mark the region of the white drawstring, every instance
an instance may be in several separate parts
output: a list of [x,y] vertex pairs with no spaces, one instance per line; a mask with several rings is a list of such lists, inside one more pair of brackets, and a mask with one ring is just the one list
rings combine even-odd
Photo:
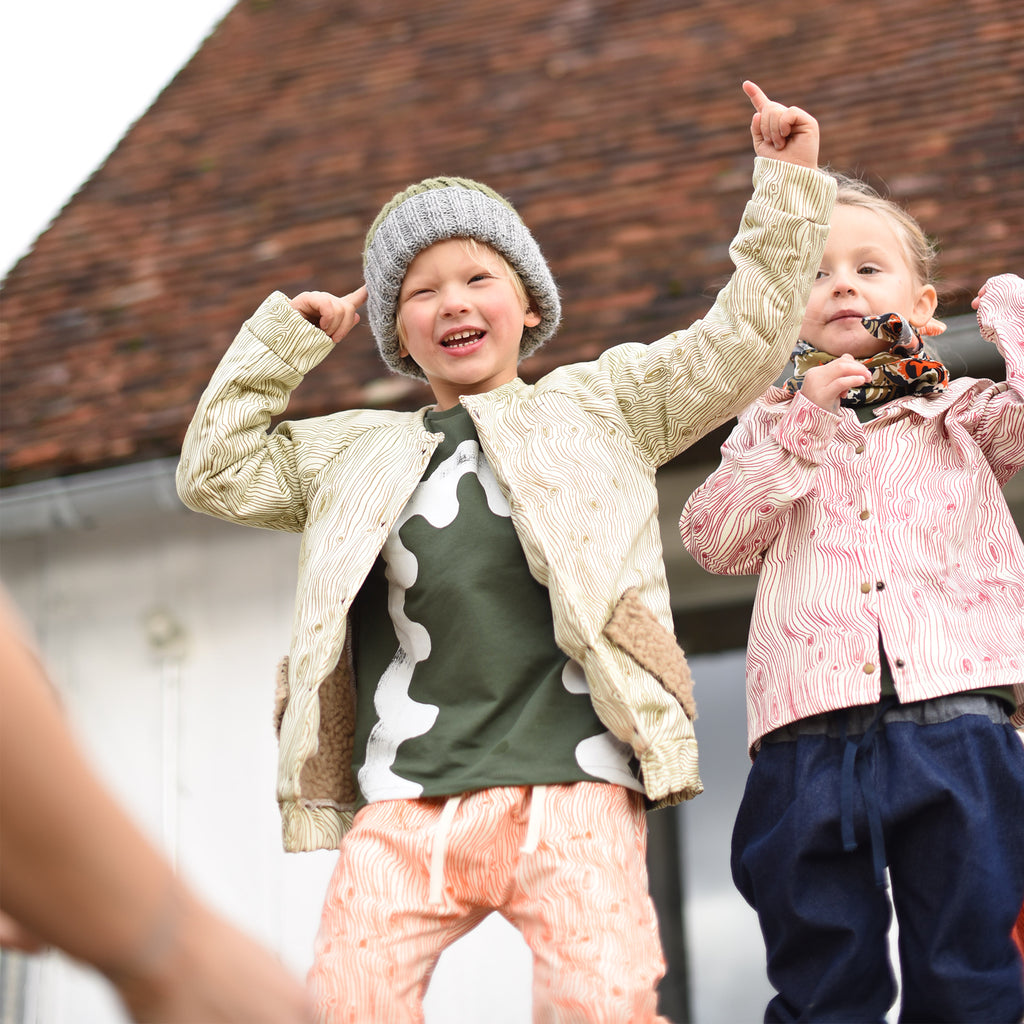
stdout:
[[[453,821],[462,799],[461,795],[448,797],[434,831],[431,854],[428,904],[433,905],[443,905],[444,869],[446,852]],[[532,787],[528,813],[527,834],[519,852],[530,855],[536,851],[544,824],[545,808],[546,786],[540,785]]]
[[544,808],[546,792],[546,786],[539,785],[532,787],[527,833],[524,843],[520,849],[520,853],[529,854],[536,852],[544,817]]
[[431,855],[428,901],[430,905],[443,905],[444,865],[445,854],[452,823],[462,798],[461,795],[450,796],[446,802],[434,833]]

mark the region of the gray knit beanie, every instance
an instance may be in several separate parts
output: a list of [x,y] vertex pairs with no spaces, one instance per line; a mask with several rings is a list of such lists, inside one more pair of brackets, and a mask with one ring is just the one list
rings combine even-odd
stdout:
[[424,180],[395,195],[381,210],[367,233],[363,256],[365,282],[368,290],[367,315],[382,357],[393,371],[425,380],[423,372],[410,357],[400,357],[396,323],[398,296],[409,265],[419,252],[437,242],[453,238],[471,238],[487,244],[505,257],[520,277],[541,320],[537,327],[525,327],[519,355],[524,359],[555,334],[560,320],[560,303],[555,282],[534,238],[510,203],[487,186],[469,179],[454,177],[438,177]]

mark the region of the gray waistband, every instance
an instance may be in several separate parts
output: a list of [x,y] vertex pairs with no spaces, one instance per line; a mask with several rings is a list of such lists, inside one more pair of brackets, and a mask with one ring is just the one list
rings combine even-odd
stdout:
[[[894,703],[883,715],[881,723],[908,722],[919,725],[929,725],[943,723],[964,715],[980,715],[988,718],[995,724],[1009,724],[1010,717],[1004,702],[995,696],[984,694],[954,694],[906,704]],[[760,742],[771,743],[791,741],[806,735],[825,735],[832,738],[853,737],[863,734],[880,711],[880,704],[859,706],[814,715],[779,728],[765,735]]]

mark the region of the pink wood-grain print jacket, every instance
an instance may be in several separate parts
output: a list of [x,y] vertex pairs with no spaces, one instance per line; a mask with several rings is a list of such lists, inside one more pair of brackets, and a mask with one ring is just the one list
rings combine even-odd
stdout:
[[959,378],[940,394],[896,399],[878,408],[873,420],[863,425],[851,408],[834,415],[801,396],[773,388],[744,412],[723,448],[721,465],[690,497],[679,520],[683,543],[706,570],[721,574],[760,574],[747,652],[748,739],[752,750],[764,733],[815,713],[878,701],[880,638],[901,700],[908,702],[984,687],[1015,685],[1018,708],[1013,724],[1024,725],[1024,545],[1001,490],[1024,462],[1024,281],[1011,274],[991,280],[978,312],[983,336],[996,344],[1007,363],[1006,382]]

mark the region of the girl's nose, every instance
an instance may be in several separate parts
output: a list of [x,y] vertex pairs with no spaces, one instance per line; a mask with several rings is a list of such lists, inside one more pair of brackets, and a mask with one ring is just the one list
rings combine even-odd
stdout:
[[839,295],[848,294],[855,291],[855,277],[850,274],[835,274],[832,284],[833,295]]

